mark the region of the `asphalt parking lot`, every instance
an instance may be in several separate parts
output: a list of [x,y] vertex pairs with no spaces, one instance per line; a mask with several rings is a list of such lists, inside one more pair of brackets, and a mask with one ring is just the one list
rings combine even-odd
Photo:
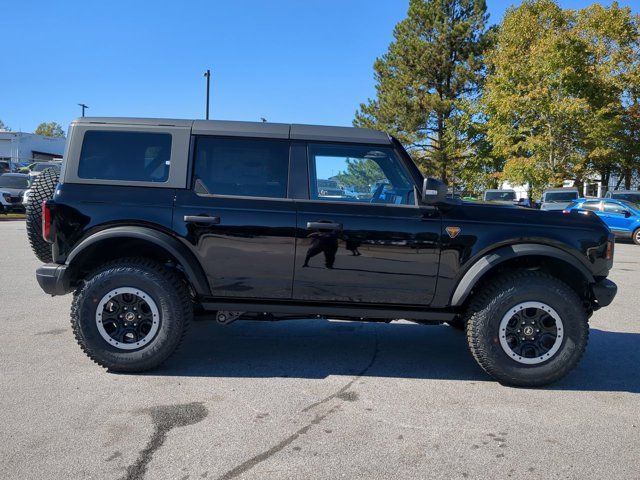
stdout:
[[76,345],[67,320],[71,296],[48,298],[38,287],[33,274],[38,262],[29,250],[22,221],[0,221],[0,478],[192,479],[461,478],[536,478],[553,479],[640,478],[640,246],[618,243],[613,278],[620,290],[614,305],[593,315],[588,350],[578,369],[552,388],[532,390],[503,387],[487,377],[471,359],[462,334],[446,326],[430,327],[406,323],[378,324],[329,321],[239,322],[223,328],[210,322],[195,322],[181,350],[161,369],[145,375],[110,374],[89,361]]

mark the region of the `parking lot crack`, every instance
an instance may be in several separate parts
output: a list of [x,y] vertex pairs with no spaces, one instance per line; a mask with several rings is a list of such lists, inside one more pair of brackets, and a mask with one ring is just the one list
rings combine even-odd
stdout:
[[[300,436],[305,434],[314,426],[318,424],[332,414],[340,409],[340,405],[337,405],[322,414],[316,414],[314,418],[307,424],[299,429],[291,435],[267,450],[249,459],[230,470],[220,477],[219,480],[230,480],[239,476],[279,452],[299,438]],[[375,329],[375,340],[373,352],[368,363],[355,377],[336,392],[304,408],[301,412],[303,413],[308,412],[336,398],[340,398],[345,395],[355,382],[368,372],[374,364],[377,358],[379,345],[377,331]]]
[[377,359],[379,347],[378,334],[377,336],[377,328],[375,331],[375,337],[374,350],[369,362],[354,378],[337,391],[330,395],[318,401],[311,404],[303,409],[302,412],[307,412],[317,407],[326,403],[335,398],[345,394],[353,385],[357,381],[371,369]]

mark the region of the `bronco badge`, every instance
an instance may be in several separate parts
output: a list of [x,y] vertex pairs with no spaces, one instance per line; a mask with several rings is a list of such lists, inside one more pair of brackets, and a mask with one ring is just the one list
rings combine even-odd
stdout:
[[445,229],[449,236],[453,239],[457,237],[461,230],[461,228],[459,227],[455,227],[449,226],[451,227],[446,227]]

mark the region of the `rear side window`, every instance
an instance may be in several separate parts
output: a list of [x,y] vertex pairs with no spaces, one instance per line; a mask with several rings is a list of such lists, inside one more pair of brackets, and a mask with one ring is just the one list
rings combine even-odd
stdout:
[[201,181],[211,194],[277,198],[286,198],[289,160],[289,141],[283,140],[215,138],[216,137],[199,137],[196,144],[195,163],[195,178]]
[[172,138],[170,134],[166,133],[105,131],[87,131],[84,136],[78,168],[78,177],[86,179],[156,182],[166,182],[169,175]]
[[600,205],[601,205],[600,201],[588,201],[583,203],[581,208],[585,210],[596,211],[600,211]]

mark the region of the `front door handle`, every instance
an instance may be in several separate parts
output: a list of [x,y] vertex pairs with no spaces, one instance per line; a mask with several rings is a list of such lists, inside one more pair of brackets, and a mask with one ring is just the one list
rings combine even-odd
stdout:
[[339,223],[323,222],[307,222],[307,230],[316,230],[320,229],[329,230],[342,230],[343,226]]
[[187,223],[211,224],[220,224],[220,217],[215,216],[201,215],[185,215],[183,220]]

